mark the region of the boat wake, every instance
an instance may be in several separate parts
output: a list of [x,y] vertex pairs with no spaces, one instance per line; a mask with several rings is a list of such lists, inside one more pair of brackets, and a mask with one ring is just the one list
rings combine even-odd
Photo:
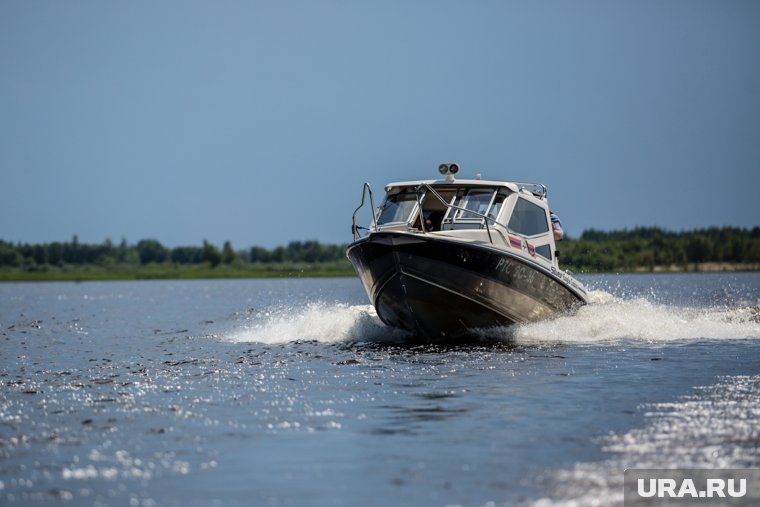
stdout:
[[[539,322],[477,331],[476,335],[484,341],[529,346],[560,344],[596,344],[628,341],[650,343],[702,340],[723,340],[760,339],[760,306],[693,308],[681,307],[653,302],[645,298],[621,299],[603,291],[591,291],[590,304],[579,309],[577,313]],[[404,333],[390,328],[382,323],[371,305],[352,305],[317,302],[300,308],[284,307],[252,313],[242,327],[224,337],[227,341],[278,344],[300,341],[313,341],[327,343],[397,343],[409,337]]]
[[604,343],[626,341],[647,342],[652,343],[697,340],[717,340],[760,339],[760,306],[688,308],[657,303],[644,298],[621,299],[603,291],[591,291],[590,304],[581,308],[575,315],[562,316],[549,320],[516,326],[502,330],[504,336],[519,344],[532,345],[559,343]]
[[590,304],[579,309],[576,314],[558,317],[554,319],[515,326],[504,330],[505,337],[511,338],[514,342],[525,345],[559,343],[603,343],[625,341],[652,342],[668,342],[690,340],[723,340],[760,339],[760,307],[724,307],[690,308],[654,303],[644,298],[621,299],[602,291],[594,291],[590,294]]
[[243,328],[225,337],[226,340],[234,342],[250,342],[268,344],[280,344],[298,341],[314,341],[326,343],[377,342],[397,342],[404,339],[405,334],[384,325],[371,305],[362,305],[330,304],[317,302],[298,309],[285,307],[266,310],[253,315]]

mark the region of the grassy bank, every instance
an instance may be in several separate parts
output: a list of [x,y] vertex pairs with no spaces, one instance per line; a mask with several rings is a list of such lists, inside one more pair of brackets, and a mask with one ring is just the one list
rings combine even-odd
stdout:
[[561,269],[569,271],[576,274],[601,274],[646,273],[704,273],[727,272],[755,272],[760,271],[760,263],[741,263],[719,262],[704,262],[702,263],[672,264],[668,265],[641,266],[610,268],[611,269],[593,268],[584,267],[580,269],[571,265],[560,265]]
[[741,263],[719,262],[705,262],[701,263],[691,263],[679,265],[673,264],[665,266],[641,267],[636,268],[633,272],[677,273],[682,272],[701,272],[705,273],[718,272],[741,272],[760,271],[760,263]]
[[196,265],[171,264],[121,265],[104,266],[86,265],[43,266],[32,270],[19,268],[0,268],[0,282],[23,281],[82,281],[176,279],[214,279],[237,278],[278,278],[355,276],[355,272],[347,262],[309,264],[303,263],[268,263],[264,264],[248,263],[236,265],[223,265],[212,267],[208,264]]
[[[247,263],[236,265],[222,265],[215,267],[206,264],[200,265],[164,264],[97,266],[99,265],[86,265],[44,266],[33,269],[11,268],[0,268],[0,282],[63,281],[81,281],[187,279],[226,279],[257,278],[344,277],[355,276],[355,272],[348,262],[341,261],[330,263]],[[574,270],[572,266],[562,265],[562,269],[569,269],[577,274],[590,273],[652,273],[760,271],[760,263],[692,263],[691,264],[647,267],[639,267],[629,270]]]

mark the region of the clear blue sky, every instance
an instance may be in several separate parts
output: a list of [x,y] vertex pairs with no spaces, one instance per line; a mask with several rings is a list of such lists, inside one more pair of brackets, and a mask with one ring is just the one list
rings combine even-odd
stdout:
[[41,242],[70,239],[76,233],[85,242],[155,238],[170,246],[232,241],[234,247],[273,246],[310,238],[333,244],[350,241],[350,218],[365,180],[380,194],[387,181],[435,177],[439,161],[460,161],[463,175],[547,183],[551,202],[572,237],[589,228],[610,230],[651,224],[674,230],[728,225],[750,227],[760,224],[760,6],[757,0],[557,1],[449,1],[443,0],[323,1],[107,1],[1,0],[0,5],[0,238],[8,241]]

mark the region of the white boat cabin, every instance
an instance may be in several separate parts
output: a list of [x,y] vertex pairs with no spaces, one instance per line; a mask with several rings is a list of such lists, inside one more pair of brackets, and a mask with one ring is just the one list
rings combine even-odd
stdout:
[[415,181],[392,183],[385,187],[386,195],[384,202],[379,207],[369,231],[393,231],[435,235],[452,239],[486,243],[548,266],[557,266],[557,257],[545,187],[541,184],[449,178],[445,180]]

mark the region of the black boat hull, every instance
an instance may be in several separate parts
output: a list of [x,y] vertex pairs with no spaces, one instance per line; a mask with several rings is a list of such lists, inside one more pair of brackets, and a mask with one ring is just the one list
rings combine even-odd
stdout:
[[379,317],[386,324],[429,339],[446,339],[471,334],[473,330],[538,320],[575,309],[587,301],[584,289],[572,279],[560,271],[543,267],[514,254],[485,245],[420,234],[380,232],[352,243],[347,250],[347,256],[354,266]]

